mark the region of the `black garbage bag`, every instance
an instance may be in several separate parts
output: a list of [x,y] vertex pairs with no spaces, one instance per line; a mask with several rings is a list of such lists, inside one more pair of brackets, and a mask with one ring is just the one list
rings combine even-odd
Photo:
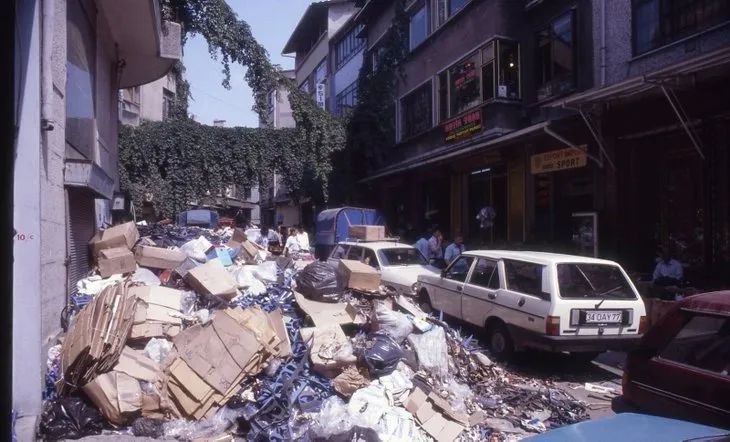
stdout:
[[133,422],[132,427],[132,432],[135,437],[146,437],[158,439],[164,437],[164,427],[165,421],[162,420],[140,417]]
[[361,358],[364,364],[368,367],[371,377],[375,378],[387,375],[391,373],[395,370],[398,363],[404,356],[404,351],[394,339],[385,333],[377,332],[368,336],[368,340],[374,340],[372,346],[366,349],[363,353]]
[[316,301],[335,303],[340,301],[342,294],[343,284],[341,284],[338,273],[330,266],[325,262],[315,261],[296,274],[295,278],[297,285],[297,291],[309,299]]
[[96,407],[80,397],[67,397],[59,399],[48,404],[41,417],[39,428],[39,435],[48,440],[79,439],[83,437],[101,434],[104,424],[102,416]]

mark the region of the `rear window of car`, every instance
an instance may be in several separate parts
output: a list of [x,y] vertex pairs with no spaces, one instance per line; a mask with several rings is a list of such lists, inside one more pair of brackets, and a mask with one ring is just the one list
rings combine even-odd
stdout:
[[727,376],[730,374],[730,321],[727,317],[704,315],[688,312],[683,313],[687,315],[686,323],[659,354],[661,358]]
[[559,293],[562,298],[577,299],[589,298],[594,299],[636,299],[636,295],[629,282],[619,267],[607,264],[567,263],[557,264],[557,270]]
[[381,261],[384,266],[396,266],[419,265],[427,265],[428,263],[419,250],[414,248],[392,248],[388,249],[384,249],[377,251]]

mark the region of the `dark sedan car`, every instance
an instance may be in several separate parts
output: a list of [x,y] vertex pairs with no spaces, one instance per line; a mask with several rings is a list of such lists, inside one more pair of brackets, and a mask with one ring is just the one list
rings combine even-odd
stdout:
[[703,294],[686,298],[680,302],[646,333],[636,348],[628,354],[624,372],[623,389],[623,401],[644,411],[655,414],[664,415],[730,429],[730,290]]

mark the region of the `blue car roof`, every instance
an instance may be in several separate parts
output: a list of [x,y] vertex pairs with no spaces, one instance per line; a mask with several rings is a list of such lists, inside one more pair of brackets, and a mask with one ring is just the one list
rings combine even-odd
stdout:
[[523,440],[533,442],[644,442],[651,441],[674,442],[681,442],[691,439],[727,435],[729,431],[721,429],[679,420],[671,419],[648,415],[631,413],[624,413],[614,416],[561,427]]

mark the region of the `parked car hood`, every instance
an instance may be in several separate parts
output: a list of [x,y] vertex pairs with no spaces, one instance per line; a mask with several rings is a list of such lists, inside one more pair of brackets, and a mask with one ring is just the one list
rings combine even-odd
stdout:
[[391,266],[385,267],[385,270],[380,274],[394,282],[401,283],[405,285],[411,285],[418,280],[419,275],[432,274],[437,276],[441,274],[438,268],[428,265],[424,266],[420,265],[396,266]]
[[729,431],[721,429],[684,421],[648,415],[632,413],[624,413],[613,416],[561,427],[524,440],[534,442],[610,442],[618,441],[625,442],[644,442],[649,441],[684,442],[691,439],[695,442],[717,442],[717,436],[728,435]]

